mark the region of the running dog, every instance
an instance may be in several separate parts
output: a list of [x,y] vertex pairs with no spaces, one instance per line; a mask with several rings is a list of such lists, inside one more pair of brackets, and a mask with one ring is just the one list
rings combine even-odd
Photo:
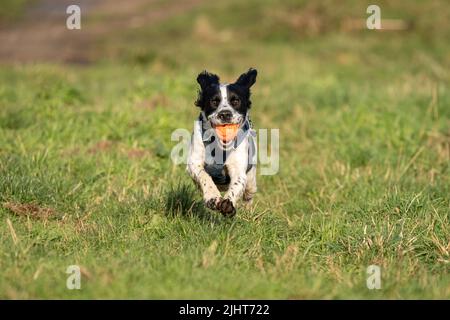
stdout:
[[[245,203],[250,204],[257,190],[256,181],[256,136],[249,118],[249,111],[251,106],[250,95],[250,88],[256,83],[257,70],[251,69],[242,74],[233,84],[220,83],[217,75],[204,71],[198,75],[197,80],[200,88],[195,105],[201,109],[200,115],[194,126],[188,157],[187,171],[202,192],[205,205],[210,209],[219,211],[225,216],[231,217],[235,215],[238,200],[242,197]],[[219,191],[226,191],[223,197]]]

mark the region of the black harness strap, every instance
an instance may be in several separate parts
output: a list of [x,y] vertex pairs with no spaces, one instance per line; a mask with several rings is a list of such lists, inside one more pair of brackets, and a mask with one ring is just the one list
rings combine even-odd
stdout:
[[[212,178],[216,184],[225,185],[230,183],[230,178],[225,169],[226,158],[247,138],[249,140],[247,173],[249,172],[255,164],[256,147],[255,138],[256,134],[252,128],[251,121],[247,118],[238,130],[238,133],[231,143],[227,144],[225,147],[215,133],[214,128],[206,128],[202,125],[205,123],[201,113],[198,120],[201,122],[201,133],[205,149],[205,170]],[[218,150],[220,154],[216,155],[216,150]]]

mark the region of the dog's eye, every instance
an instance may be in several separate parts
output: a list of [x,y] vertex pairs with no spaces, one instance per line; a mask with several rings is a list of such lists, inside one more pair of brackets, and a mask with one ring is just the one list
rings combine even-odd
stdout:
[[219,105],[220,101],[218,98],[215,98],[211,100],[211,106],[216,107]]
[[235,107],[236,107],[240,104],[240,100],[237,98],[233,98],[232,100],[231,98],[231,102],[230,100],[232,106]]

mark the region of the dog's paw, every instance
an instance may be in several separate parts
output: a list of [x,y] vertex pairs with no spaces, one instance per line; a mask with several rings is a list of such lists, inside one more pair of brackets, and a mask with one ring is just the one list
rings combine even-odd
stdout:
[[252,198],[248,200],[245,200],[244,198],[243,204],[245,209],[247,210],[251,210],[253,206],[253,200]]
[[213,210],[217,210],[217,206],[220,201],[220,198],[211,198],[206,200],[205,201],[205,206],[210,209]]
[[243,194],[242,198],[244,202],[252,202],[253,197],[254,199],[255,192],[251,192],[245,191]]
[[236,214],[236,210],[231,200],[224,198],[226,199],[221,199],[217,204],[217,210],[221,212],[224,216],[228,217],[232,217]]

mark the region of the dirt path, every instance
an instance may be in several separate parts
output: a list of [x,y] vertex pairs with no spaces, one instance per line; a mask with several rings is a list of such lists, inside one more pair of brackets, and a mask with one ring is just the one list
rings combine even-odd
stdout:
[[[103,37],[128,28],[143,28],[178,14],[182,14],[188,10],[200,4],[203,0],[169,1],[164,2],[157,0],[39,0],[29,8],[22,20],[0,29],[0,62],[4,63],[27,62],[43,62],[76,63],[82,64],[94,61],[102,54],[94,50],[95,43]],[[72,4],[78,4],[81,9],[81,30],[67,30],[66,25],[66,7]]]

